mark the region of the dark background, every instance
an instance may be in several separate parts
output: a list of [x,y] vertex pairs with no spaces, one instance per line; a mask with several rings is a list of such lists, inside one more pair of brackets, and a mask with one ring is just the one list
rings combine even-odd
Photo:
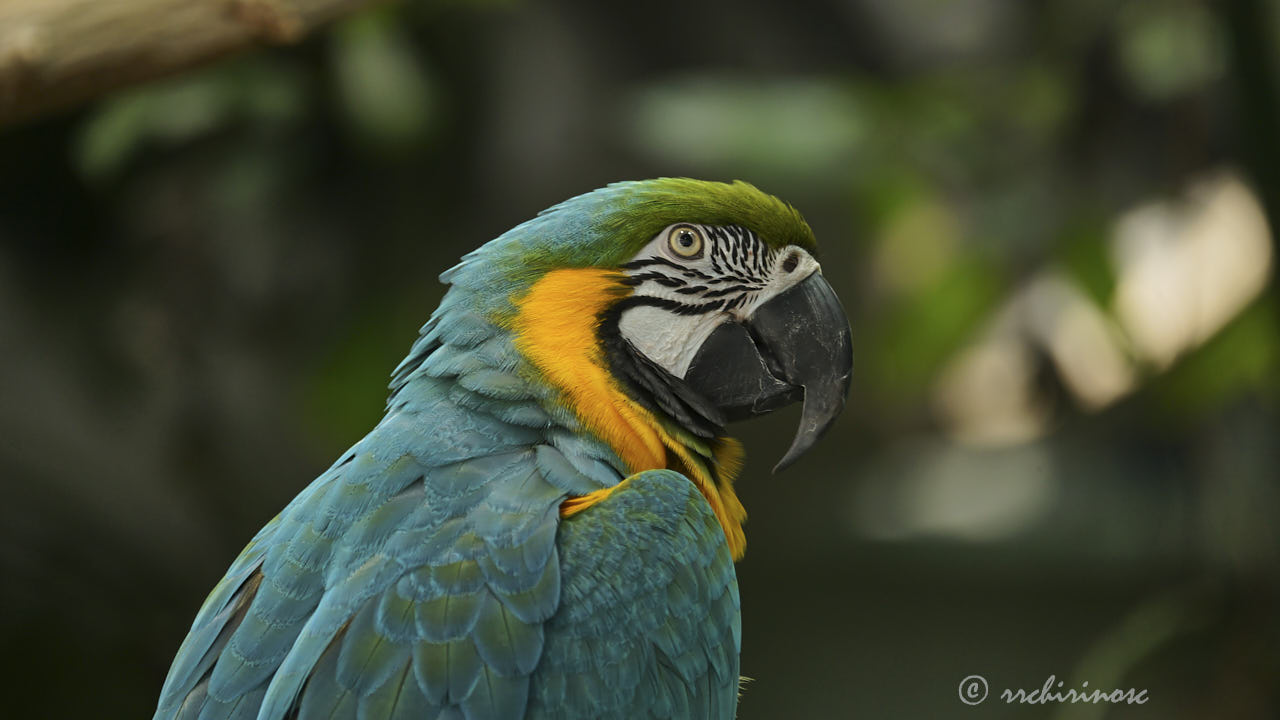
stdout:
[[[354,16],[294,48],[256,52],[0,132],[0,665],[7,717],[149,717],[168,664],[203,597],[251,535],[380,416],[386,379],[443,292],[435,277],[462,254],[550,204],[614,180],[666,175],[747,180],[797,205],[819,234],[825,271],[846,303],[855,335],[855,384],[847,413],[809,458],[776,478],[767,472],[793,434],[795,410],[740,428],[750,456],[738,488],[750,513],[748,554],[739,567],[744,613],[742,718],[1273,718],[1280,715],[1280,532],[1273,517],[1280,506],[1280,300],[1271,280],[1280,197],[1280,13],[1272,3],[1181,0],[847,0],[841,3],[606,3],[416,2]],[[1071,687],[1148,689],[1146,706],[1008,706],[996,697],[1003,688],[1040,688],[1051,674]],[[956,686],[969,674],[985,675],[993,694],[978,708],[961,704]]]

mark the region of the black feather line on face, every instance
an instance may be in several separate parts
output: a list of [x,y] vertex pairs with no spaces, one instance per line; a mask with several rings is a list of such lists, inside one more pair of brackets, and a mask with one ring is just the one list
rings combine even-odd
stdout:
[[741,226],[726,226],[702,226],[706,243],[710,245],[710,252],[705,254],[715,274],[709,274],[666,257],[656,256],[634,260],[621,266],[625,270],[647,270],[624,279],[623,283],[634,288],[650,281],[673,290],[679,295],[712,299],[726,298],[722,302],[688,303],[673,299],[644,296],[632,296],[622,305],[623,309],[640,305],[652,305],[683,316],[736,308],[746,303],[749,295],[762,289],[776,252],[766,246],[754,232]]
[[626,309],[642,306],[651,306],[660,308],[678,315],[696,315],[719,311],[724,308],[727,302],[723,300],[697,304],[688,304],[669,298],[650,296],[631,295],[615,303],[613,307],[618,309],[619,314]]
[[745,293],[750,291],[759,290],[759,288],[750,286],[740,285],[735,285],[730,287],[714,290],[710,290],[702,294],[701,297],[706,299],[722,297],[727,295],[731,295],[735,293]]
[[746,279],[736,274],[733,274],[709,279],[704,281],[706,285],[719,285],[729,283],[749,283],[754,281]]
[[717,279],[694,268],[683,266],[664,257],[653,257],[636,260],[624,264],[619,267],[625,270],[636,270],[656,266],[662,266],[677,270],[688,277],[711,281]]
[[627,309],[644,306],[656,307],[676,315],[691,316],[728,311],[743,306],[761,290],[776,252],[764,245],[754,231],[738,226],[701,226],[710,249],[704,255],[712,272],[708,273],[662,256],[655,256],[634,260],[621,266],[622,270],[643,271],[627,278],[624,283],[635,288],[652,281],[689,300],[633,294],[618,301],[600,316],[597,333],[611,372],[624,384],[629,396],[660,417],[666,418],[694,436],[711,439],[723,434],[726,421],[720,410],[678,378],[641,352],[620,333],[619,320]]
[[721,249],[721,257],[724,262],[724,268],[720,271],[723,276],[737,282],[749,284],[764,281],[762,276],[755,276],[751,271],[747,245],[756,239],[754,234],[738,226],[729,226],[725,228],[714,228],[715,247]]
[[653,281],[665,287],[672,288],[683,288],[687,284],[684,280],[659,272],[649,272],[627,277],[623,280],[623,284],[634,287],[642,284],[647,281]]
[[598,336],[611,372],[623,382],[630,396],[651,412],[669,419],[694,436],[711,439],[722,435],[727,421],[719,409],[677,377],[643,354],[621,335],[619,320],[624,309],[645,303],[623,304],[633,296],[620,301],[605,311],[599,319]]

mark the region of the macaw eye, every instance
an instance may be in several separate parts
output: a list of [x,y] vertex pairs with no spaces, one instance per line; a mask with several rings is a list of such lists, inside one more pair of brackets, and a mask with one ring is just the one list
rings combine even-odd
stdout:
[[693,259],[701,256],[704,248],[704,242],[702,233],[697,227],[690,225],[677,225],[670,230],[668,240],[669,247],[674,254],[682,258]]

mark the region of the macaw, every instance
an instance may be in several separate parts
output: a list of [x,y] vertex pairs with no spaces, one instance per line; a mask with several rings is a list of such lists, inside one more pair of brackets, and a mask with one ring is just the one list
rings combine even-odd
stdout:
[[393,375],[385,417],[258,532],[206,599],[168,672],[154,718],[301,718],[516,720],[520,718],[734,718],[739,690],[740,606],[734,564],[744,554],[744,509],[732,489],[743,451],[724,426],[802,400],[800,427],[779,469],[808,449],[844,408],[852,364],[849,323],[817,260],[814,234],[795,208],[747,184],[665,178],[616,183],[558,204],[477,249],[439,277],[450,288]]

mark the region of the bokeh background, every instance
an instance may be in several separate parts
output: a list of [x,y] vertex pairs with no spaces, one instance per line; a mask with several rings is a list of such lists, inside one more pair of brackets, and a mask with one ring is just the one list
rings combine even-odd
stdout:
[[[554,202],[614,180],[666,175],[748,180],[800,207],[821,238],[824,267],[852,317],[856,356],[853,395],[844,417],[806,461],[776,477],[767,472],[793,433],[795,410],[740,428],[750,459],[739,489],[750,513],[748,557],[739,566],[744,613],[742,718],[1274,718],[1280,715],[1280,297],[1273,281],[1280,194],[1280,9],[1262,0],[846,0],[842,2],[448,2],[402,4],[356,14],[292,47],[257,51],[0,129],[0,662],[7,717],[149,717],[166,668],[200,602],[250,535],[380,417],[387,377],[444,291],[435,277],[462,254]],[[1146,706],[1009,706],[995,698],[1002,688],[1040,688],[1051,674],[1071,687],[1148,689]],[[985,675],[993,694],[978,708],[960,703],[957,684],[969,674]]]

